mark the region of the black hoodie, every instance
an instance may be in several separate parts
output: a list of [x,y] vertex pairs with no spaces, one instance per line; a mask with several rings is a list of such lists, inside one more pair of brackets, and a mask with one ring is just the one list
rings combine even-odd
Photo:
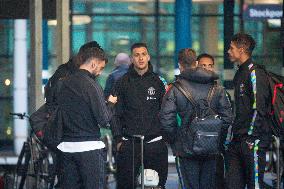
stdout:
[[116,115],[118,123],[118,127],[113,129],[114,138],[118,139],[124,136],[126,137],[130,135],[144,135],[146,141],[161,135],[160,125],[158,117],[158,114],[160,110],[163,95],[165,94],[165,88],[163,83],[157,74],[153,72],[150,62],[148,71],[141,76],[136,71],[132,64],[127,73],[119,80],[117,84],[118,88],[117,94],[118,98],[118,102],[116,106]]
[[[189,126],[190,122],[193,112],[193,108],[191,104],[185,96],[175,87],[171,86],[164,97],[162,105],[160,114],[160,118],[162,126],[162,130],[165,132],[169,143],[178,143],[183,141],[176,137],[178,132],[177,115],[181,118],[181,123],[180,128]],[[209,90],[218,78],[216,73],[197,67],[199,68],[190,69],[183,72],[176,77],[183,83],[185,88],[190,91],[194,99],[197,101],[201,99],[206,99],[208,94]],[[223,87],[217,86],[216,92],[212,99],[211,103],[211,107],[221,116],[224,121],[223,132],[226,136],[228,127],[232,122],[233,117],[232,112],[231,105],[225,91]],[[224,135],[222,140],[226,137]],[[181,151],[176,153],[182,153]]]

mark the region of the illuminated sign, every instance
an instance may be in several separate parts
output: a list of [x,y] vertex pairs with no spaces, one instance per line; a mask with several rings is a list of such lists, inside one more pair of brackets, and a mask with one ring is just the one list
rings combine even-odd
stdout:
[[283,13],[282,5],[278,5],[272,4],[274,5],[268,4],[261,4],[263,5],[258,4],[256,5],[244,5],[243,10],[243,18],[249,20],[258,20],[275,19],[279,19],[282,17]]

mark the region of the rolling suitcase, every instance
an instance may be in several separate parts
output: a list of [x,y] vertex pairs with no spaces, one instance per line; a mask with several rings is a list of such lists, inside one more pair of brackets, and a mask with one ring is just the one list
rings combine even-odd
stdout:
[[[141,173],[145,172],[144,171],[144,136],[142,135],[133,135],[130,137],[132,141],[133,154],[131,155],[133,155],[132,160],[132,171],[134,176],[134,164],[135,152],[134,145],[135,147],[134,143],[136,139],[140,140],[141,148]],[[141,174],[141,189],[145,189],[144,182],[144,174]],[[132,184],[133,188],[134,188],[136,181],[136,179],[135,176],[132,182]]]
[[[145,185],[145,179],[146,177],[146,181],[150,183],[156,183],[158,186],[158,181],[155,181],[156,177],[157,177],[158,173],[153,170],[149,169],[144,169],[144,136],[142,135],[135,135],[131,136],[132,140],[133,150],[133,163],[132,161],[133,172],[134,174],[134,160],[135,156],[134,151],[135,153],[134,146],[134,141],[138,139],[139,141],[140,139],[141,155],[141,165],[140,169],[141,173],[138,180],[140,183],[140,187],[139,185],[137,189],[159,189],[160,187],[155,186],[151,186]],[[136,180],[134,177],[132,186],[135,186]],[[147,179],[148,178],[150,179]]]

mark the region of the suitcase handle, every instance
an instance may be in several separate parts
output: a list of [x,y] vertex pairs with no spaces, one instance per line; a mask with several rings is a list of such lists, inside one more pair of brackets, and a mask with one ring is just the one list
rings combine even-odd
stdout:
[[[139,138],[141,141],[141,189],[144,189],[145,188],[144,183],[144,144],[143,146],[144,142],[144,138],[146,138],[142,135],[131,135],[133,136],[129,136],[134,139],[137,138]],[[133,152],[134,154],[134,149]]]

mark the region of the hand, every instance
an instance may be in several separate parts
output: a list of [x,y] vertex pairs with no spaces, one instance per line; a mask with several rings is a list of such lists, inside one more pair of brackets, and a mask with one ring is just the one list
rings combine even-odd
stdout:
[[110,102],[114,104],[118,103],[117,102],[117,96],[113,96],[111,94],[108,98],[108,102]]
[[119,142],[117,145],[117,146],[116,150],[119,151],[121,147],[122,143],[123,142]]

